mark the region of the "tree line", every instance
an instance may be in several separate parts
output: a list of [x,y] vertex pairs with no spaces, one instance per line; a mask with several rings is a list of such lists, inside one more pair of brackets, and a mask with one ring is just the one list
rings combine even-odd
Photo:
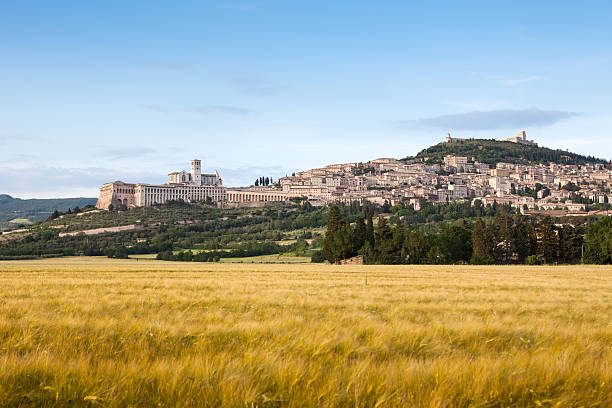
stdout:
[[262,176],[255,180],[254,185],[255,186],[268,186],[274,184],[273,178],[271,177],[264,177]]
[[474,157],[478,162],[494,165],[499,162],[506,162],[527,164],[542,163],[575,164],[597,163],[609,166],[609,161],[591,156],[586,156],[561,150],[555,150],[544,147],[514,143],[506,141],[499,141],[484,139],[472,139],[470,140],[455,140],[450,143],[443,142],[430,147],[423,150],[413,157],[407,157],[401,160],[408,161],[427,159],[427,163],[443,163],[444,156],[451,155]]
[[383,215],[379,215],[375,227],[372,212],[368,212],[365,218],[360,216],[352,224],[344,217],[337,206],[333,206],[330,211],[323,249],[323,255],[331,264],[360,254],[366,264],[514,264],[567,263],[610,263],[612,259],[612,219],[608,218],[594,223],[587,228],[582,225],[576,226],[566,223],[558,224],[550,217],[538,219],[500,211],[493,217],[462,220],[444,224],[438,231],[424,232],[422,228],[415,227],[397,216],[394,225]]

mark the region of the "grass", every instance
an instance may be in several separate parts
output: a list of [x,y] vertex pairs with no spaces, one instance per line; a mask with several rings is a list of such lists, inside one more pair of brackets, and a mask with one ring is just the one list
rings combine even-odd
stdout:
[[[311,257],[294,256],[293,254],[273,254],[271,255],[264,255],[248,257],[228,258],[220,258],[220,263],[253,263],[276,264],[298,264],[311,263]],[[156,254],[139,254],[135,255],[130,255],[129,258],[141,260],[142,259],[152,260],[156,259]],[[195,253],[203,251],[201,250],[194,250],[190,250]],[[176,254],[181,251],[175,251]]]
[[71,258],[34,261],[0,262],[0,406],[124,406],[347,407],[490,407],[523,406],[570,407],[578,406],[612,407],[612,268],[584,266],[552,267],[370,266],[231,264],[120,260],[101,258]]
[[26,218],[14,218],[16,219],[9,220],[8,223],[17,224],[31,224],[33,223],[30,219]]
[[232,258],[221,258],[219,262],[226,263],[247,263],[282,264],[298,264],[311,263],[311,258],[309,257],[296,256],[292,254],[272,254],[270,255],[263,255],[250,257]]

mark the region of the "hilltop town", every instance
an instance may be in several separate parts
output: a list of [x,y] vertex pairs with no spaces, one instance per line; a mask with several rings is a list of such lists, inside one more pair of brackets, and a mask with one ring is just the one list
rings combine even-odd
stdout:
[[[582,156],[538,147],[536,143],[527,139],[524,131],[502,142],[515,144],[522,149],[539,149],[545,152],[554,152],[563,162],[548,161],[524,163],[497,161],[493,164],[484,163],[473,157],[447,154],[439,164],[427,157],[417,157],[410,159],[381,158],[366,162],[335,164],[300,172],[281,178],[273,185],[226,189],[217,173],[205,175],[200,172],[201,162],[195,159],[191,164],[191,172],[174,172],[169,174],[169,182],[163,185],[129,184],[119,182],[107,183],[102,187],[98,207],[107,209],[111,205],[133,207],[161,204],[172,200],[195,201],[210,201],[222,206],[256,206],[271,202],[294,200],[308,200],[314,205],[324,205],[334,202],[349,204],[353,202],[395,205],[404,201],[418,211],[423,200],[438,203],[461,200],[479,201],[483,204],[509,204],[524,213],[536,211],[556,211],[557,215],[570,214],[584,214],[593,204],[605,204],[611,201],[612,171],[608,163],[600,159],[590,161]],[[444,148],[463,141],[447,135]],[[472,144],[482,148],[481,141],[472,139]]]

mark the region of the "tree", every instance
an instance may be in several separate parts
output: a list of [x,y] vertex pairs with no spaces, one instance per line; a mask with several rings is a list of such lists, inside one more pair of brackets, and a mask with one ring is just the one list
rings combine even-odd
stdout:
[[51,215],[47,218],[47,221],[59,218],[61,214],[60,213],[56,208]]
[[373,248],[373,259],[370,259],[370,263],[387,264],[393,264],[393,257],[392,238],[393,236],[389,225],[387,221],[383,216],[379,216],[376,229],[374,235],[375,244]]
[[539,222],[538,226],[540,238],[539,245],[539,249],[546,263],[555,262],[557,259],[559,247],[555,228],[551,218],[552,217],[546,216]]
[[497,214],[496,220],[498,228],[497,235],[497,239],[498,243],[495,249],[496,257],[497,261],[503,264],[507,264],[511,262],[516,249],[514,238],[514,226],[511,217],[503,210]]
[[569,224],[565,224],[559,229],[558,233],[559,249],[560,261],[567,263],[579,263],[581,260],[583,241],[583,239],[577,228]]
[[585,240],[584,263],[604,264],[612,264],[612,217],[605,217],[605,218],[590,225],[587,229]]
[[107,257],[112,258],[123,259],[127,259],[128,257],[128,253],[127,249],[123,246],[119,245],[111,247],[105,249],[104,253]]
[[526,266],[527,265],[541,265],[542,263],[542,262],[539,256],[535,255],[529,255],[525,261]]
[[407,230],[406,232],[402,249],[402,257],[405,262],[412,264],[421,264],[426,263],[427,244],[425,236],[420,230]]
[[314,251],[311,256],[311,263],[321,263],[325,262],[326,259],[322,253],[322,251]]
[[330,263],[337,263],[341,260],[351,256],[352,252],[352,232],[349,225],[344,220],[338,207],[335,205],[330,208],[329,219],[327,224],[327,228],[325,236],[325,241],[322,252],[325,257]]
[[353,244],[355,252],[359,251],[363,246],[366,240],[366,225],[362,216],[358,216],[355,223],[355,227],[353,233]]
[[368,212],[367,219],[365,235],[365,239],[370,245],[372,248],[374,245],[374,228],[373,223],[372,212],[370,209]]
[[481,219],[477,219],[472,230],[472,257],[469,263],[476,264],[490,264],[494,263],[493,252],[494,246],[492,234],[490,230],[485,223]]
[[528,222],[522,217],[515,217],[512,238],[519,263],[523,264],[530,255],[535,255],[537,252],[537,235],[532,223]]
[[439,235],[440,249],[445,262],[449,263],[464,262],[468,262],[472,256],[472,252],[471,231],[466,227],[458,225],[454,225],[449,227],[445,226],[442,230]]

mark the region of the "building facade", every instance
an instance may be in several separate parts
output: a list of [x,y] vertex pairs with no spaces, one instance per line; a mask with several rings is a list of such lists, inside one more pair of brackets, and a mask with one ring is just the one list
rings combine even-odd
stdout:
[[201,160],[193,159],[190,165],[190,172],[183,171],[168,173],[168,183],[159,185],[141,183],[131,184],[120,181],[106,183],[100,189],[100,195],[95,207],[103,209],[116,208],[130,208],[156,205],[179,200],[187,202],[209,202],[221,204],[226,203],[237,205],[246,204],[250,205],[265,204],[269,202],[280,202],[288,200],[291,196],[279,189],[269,188],[240,188],[228,189],[224,186],[218,172],[207,174],[201,173]]
[[190,172],[184,171],[168,173],[168,184],[157,185],[140,183],[132,184],[117,181],[104,184],[100,189],[100,195],[96,207],[105,209],[125,207],[129,208],[162,204],[169,201],[178,200],[189,202],[203,201],[222,202],[227,200],[227,194],[226,187],[222,185],[222,180],[217,172],[213,174],[201,174],[201,160],[191,160]]
[[516,137],[512,137],[505,140],[506,141],[512,142],[514,143],[530,145],[537,146],[537,143],[532,140],[528,140],[525,131],[520,131]]

